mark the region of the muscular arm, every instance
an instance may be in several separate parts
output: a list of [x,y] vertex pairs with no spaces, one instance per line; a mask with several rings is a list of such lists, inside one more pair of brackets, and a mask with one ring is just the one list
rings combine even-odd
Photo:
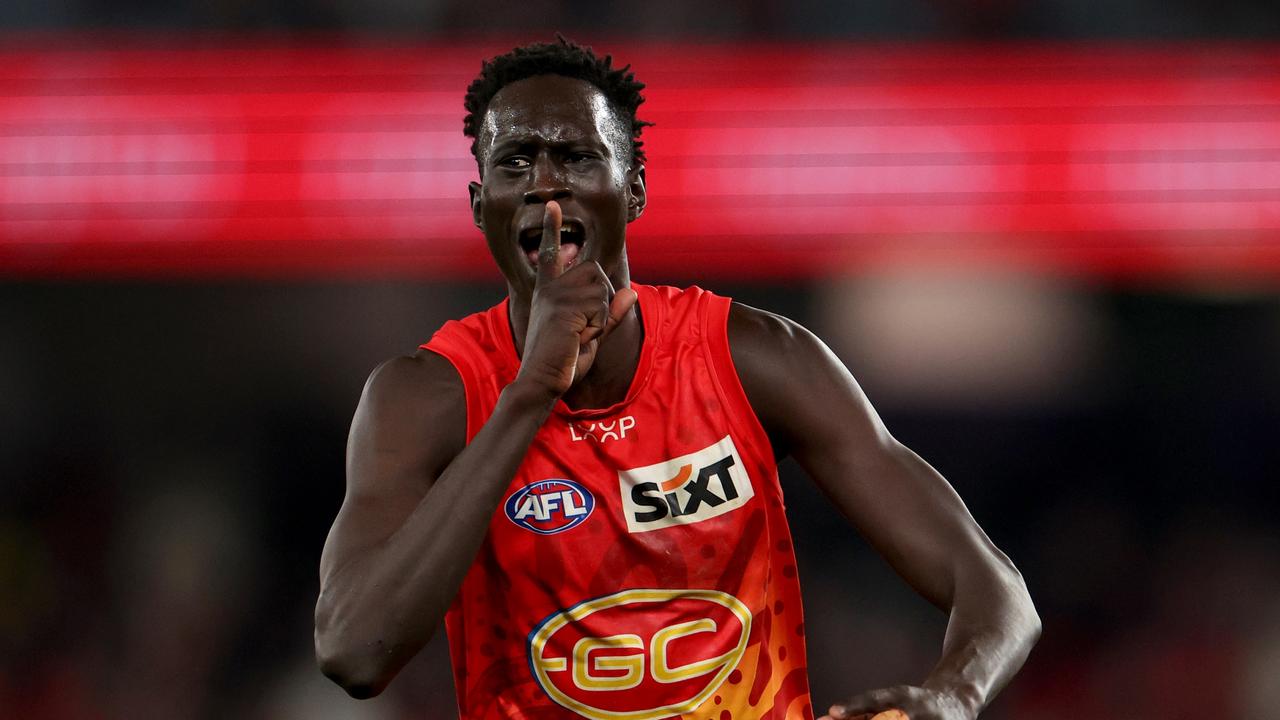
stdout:
[[780,449],[793,455],[848,520],[916,591],[950,615],[940,660],[919,687],[904,686],[866,693],[832,711],[835,718],[898,707],[915,720],[964,720],[975,717],[1019,669],[1039,634],[1040,624],[1020,573],[978,526],[952,487],[926,462],[891,436],[849,372],[820,340],[794,322],[735,303],[730,313],[729,334],[733,358],[752,406]]
[[321,561],[321,590],[316,609],[315,649],[323,672],[356,698],[377,695],[403,665],[430,639],[457,591],[485,535],[492,514],[556,397],[517,382],[505,388],[490,419],[465,449],[465,406],[460,378],[446,359],[424,350],[415,357],[396,358],[380,366],[369,379],[354,418],[348,444],[346,497],[329,536]]

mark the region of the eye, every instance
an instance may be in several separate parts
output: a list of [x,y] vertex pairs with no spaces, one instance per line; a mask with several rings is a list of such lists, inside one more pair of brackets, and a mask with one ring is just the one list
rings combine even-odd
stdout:
[[527,157],[516,155],[503,158],[498,161],[498,165],[502,167],[516,169],[524,169],[531,165],[530,161]]
[[585,152],[571,152],[566,157],[566,162],[573,163],[585,162],[596,158],[593,154]]

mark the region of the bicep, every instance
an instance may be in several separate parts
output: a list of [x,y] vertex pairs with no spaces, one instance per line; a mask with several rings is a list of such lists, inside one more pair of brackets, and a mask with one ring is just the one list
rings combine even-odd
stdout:
[[796,457],[831,501],[869,543],[920,593],[937,606],[948,606],[961,567],[971,560],[978,561],[988,543],[954,489],[939,473],[913,451],[890,437],[852,458],[849,447],[815,445]]
[[418,505],[432,484],[465,443],[465,402],[458,374],[445,358],[425,351],[418,356],[396,358],[381,365],[369,376],[352,422],[347,445],[345,497],[326,542],[321,565],[321,578],[393,535]]
[[[970,559],[978,560],[990,545],[949,483],[932,467],[891,435],[859,385],[841,361],[814,335],[798,325],[777,317],[763,323],[764,342],[756,342],[756,358],[735,358],[754,407],[771,433],[786,439],[788,450],[822,491],[859,532],[915,588],[936,605],[947,605],[961,564]],[[781,366],[789,369],[784,374],[775,370]],[[773,357],[768,363],[759,356]]]

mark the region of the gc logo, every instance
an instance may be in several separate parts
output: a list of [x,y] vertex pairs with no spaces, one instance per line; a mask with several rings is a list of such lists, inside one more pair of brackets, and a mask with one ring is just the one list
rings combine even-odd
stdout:
[[536,680],[554,702],[593,720],[655,720],[692,711],[708,699],[736,667],[746,648],[751,622],[750,609],[732,595],[714,590],[674,589],[634,589],[587,601],[547,617],[529,636],[529,661]]

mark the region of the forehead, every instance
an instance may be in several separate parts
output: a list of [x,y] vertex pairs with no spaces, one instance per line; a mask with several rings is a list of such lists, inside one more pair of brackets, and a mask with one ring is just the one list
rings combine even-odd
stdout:
[[587,81],[555,75],[542,75],[516,81],[502,88],[489,103],[481,129],[483,139],[487,137],[490,146],[506,141],[534,140],[551,143],[560,143],[586,140],[602,142],[615,152],[620,149],[621,124],[602,92]]

